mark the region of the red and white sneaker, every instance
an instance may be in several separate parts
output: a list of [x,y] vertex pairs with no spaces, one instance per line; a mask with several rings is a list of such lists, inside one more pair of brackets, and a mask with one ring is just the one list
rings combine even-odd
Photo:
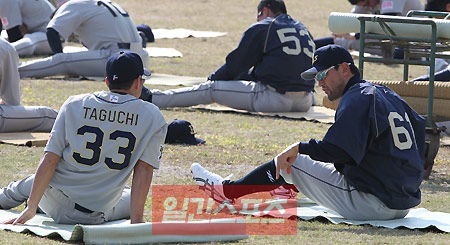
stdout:
[[204,168],[198,163],[193,163],[191,166],[191,171],[193,178],[199,186],[199,188],[203,190],[215,201],[221,204],[225,202],[232,204],[234,203],[234,200],[231,200],[225,197],[223,190],[223,181],[232,176],[230,175],[225,179],[218,175],[209,171]]

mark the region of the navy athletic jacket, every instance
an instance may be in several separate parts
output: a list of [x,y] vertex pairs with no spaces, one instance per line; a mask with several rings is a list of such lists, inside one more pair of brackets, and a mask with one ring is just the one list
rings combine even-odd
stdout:
[[375,85],[363,80],[358,76],[354,76],[349,82],[343,95],[340,100],[335,117],[335,122],[329,129],[322,141],[311,140],[307,143],[300,143],[299,149],[300,153],[309,155],[314,160],[334,163],[337,170],[343,174],[348,182],[358,190],[376,195],[388,208],[403,210],[419,205],[421,198],[421,193],[419,188],[424,175],[425,127],[425,119],[409,107],[407,103],[391,90],[381,85]]
[[269,85],[281,93],[289,91],[313,91],[314,85],[314,80],[306,81],[301,78],[300,74],[311,67],[312,63],[312,57],[314,50],[314,43],[311,39],[307,28],[300,22],[293,19],[288,14],[282,14],[274,18],[267,18],[250,26],[245,32],[237,48],[227,55],[226,62],[215,72],[208,77],[209,80],[244,80],[260,82],[264,84]]

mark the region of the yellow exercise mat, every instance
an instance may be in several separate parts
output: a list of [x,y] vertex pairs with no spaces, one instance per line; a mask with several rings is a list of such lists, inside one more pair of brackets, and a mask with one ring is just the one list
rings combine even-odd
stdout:
[[240,110],[221,105],[215,104],[211,104],[209,105],[200,105],[192,107],[192,108],[204,110],[223,112],[231,112],[261,116],[274,117],[279,117],[283,118],[296,119],[310,121],[325,123],[334,123],[334,119],[335,111],[331,109],[320,106],[312,106],[308,112],[252,112],[244,110]]
[[0,133],[0,143],[7,144],[22,146],[45,146],[47,142],[49,137],[49,133],[43,132],[16,132],[12,133]]

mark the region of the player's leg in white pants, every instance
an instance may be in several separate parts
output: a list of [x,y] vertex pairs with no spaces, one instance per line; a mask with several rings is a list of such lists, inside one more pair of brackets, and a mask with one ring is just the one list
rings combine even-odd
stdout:
[[16,207],[20,205],[27,200],[31,192],[32,184],[34,179],[34,175],[31,175],[21,180],[12,182],[6,187],[0,189],[0,207],[4,209],[10,209]]
[[299,191],[312,200],[321,205],[335,211],[347,219],[358,220],[385,220],[403,218],[407,214],[409,210],[395,210],[389,208],[374,195],[358,191],[352,186],[348,184],[343,175],[337,171],[332,163],[326,163],[313,160],[308,156],[299,154],[295,162],[292,166],[290,175],[283,171],[282,175],[286,182],[295,184]]
[[97,211],[90,213],[83,212],[75,209],[75,203],[67,197],[64,193],[57,189],[49,186],[46,190],[38,206],[57,223],[66,224],[101,224],[108,221],[129,218],[130,216],[130,205],[131,193],[129,188],[125,188],[122,194],[122,197],[113,209],[103,212],[99,212]]
[[105,71],[106,63],[112,53],[119,50],[91,50],[87,51],[70,53],[59,53],[50,57],[21,63],[18,68],[19,72],[21,78],[26,77],[43,77],[57,75],[71,75],[91,77],[105,77]]
[[152,102],[160,108],[173,107],[186,107],[195,105],[216,103],[237,109],[241,109],[251,111],[270,112],[306,111],[311,107],[313,99],[312,93],[302,92],[290,92],[284,95],[279,93],[265,85],[259,83],[247,81],[209,81],[190,87],[164,91],[152,90]]
[[58,112],[52,108],[41,106],[20,106],[0,105],[0,132],[23,132],[27,131],[42,132],[50,132],[52,128]]
[[53,53],[47,40],[46,33],[44,32],[33,32],[35,33],[25,34],[21,39],[17,41],[12,43],[12,44],[16,50],[19,56],[44,55],[49,55],[53,54]]
[[[109,221],[128,218],[130,217],[130,211],[131,189],[127,187],[123,190],[122,196],[118,203],[110,210],[106,212],[100,212],[86,213],[75,209],[75,203],[71,200],[59,190],[49,186],[46,190],[39,204],[39,208],[43,210],[48,215],[54,219],[56,223],[71,224],[100,224]],[[11,182],[7,187],[0,189],[0,206],[4,209],[10,209],[20,205],[30,197],[31,190],[35,175],[31,175],[19,181]]]

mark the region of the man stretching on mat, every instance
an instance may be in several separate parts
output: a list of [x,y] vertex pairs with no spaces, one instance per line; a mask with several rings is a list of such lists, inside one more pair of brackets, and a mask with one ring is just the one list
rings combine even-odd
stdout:
[[311,107],[313,100],[314,81],[306,81],[300,77],[301,72],[311,67],[314,44],[306,27],[300,22],[295,20],[288,14],[283,0],[261,0],[257,7],[257,22],[249,27],[243,35],[237,48],[227,55],[225,63],[208,77],[208,81],[192,87],[164,91],[152,90],[152,102],[160,108],[173,107],[186,107],[201,104],[210,104],[215,102],[230,107],[249,111],[270,112],[305,112]]
[[315,78],[331,101],[341,98],[335,117],[335,122],[329,129],[322,141],[313,140],[292,144],[272,160],[260,166],[242,178],[235,181],[225,180],[218,175],[210,172],[197,163],[192,164],[191,169],[194,179],[199,185],[203,186],[216,201],[232,200],[251,193],[273,190],[286,183],[294,184],[300,192],[317,203],[338,213],[347,219],[358,220],[386,220],[406,217],[409,209],[419,204],[421,200],[420,185],[424,175],[425,120],[413,110],[396,94],[386,87],[372,84],[361,79],[350,53],[341,46],[329,45],[315,50],[313,67],[302,73],[302,77],[306,80]]

